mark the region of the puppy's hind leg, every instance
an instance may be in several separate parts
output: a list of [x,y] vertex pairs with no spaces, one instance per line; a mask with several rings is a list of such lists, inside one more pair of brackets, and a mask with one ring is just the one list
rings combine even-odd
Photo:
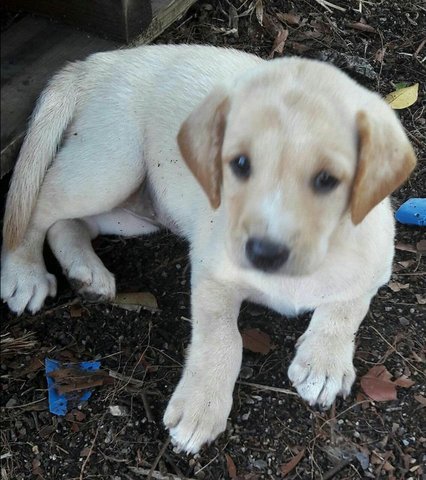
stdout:
[[[4,246],[2,251],[1,296],[8,304],[10,309],[19,314],[27,309],[34,313],[41,308],[47,295],[56,295],[55,278],[46,271],[42,253],[43,242],[50,227],[60,220],[80,218],[91,215],[96,215],[114,208],[131,195],[141,185],[144,175],[144,166],[142,158],[142,152],[134,148],[126,149],[124,142],[123,148],[116,152],[104,152],[99,148],[96,156],[78,148],[63,148],[48,171],[40,191],[37,202],[23,240],[15,249],[9,249]],[[99,168],[99,157],[108,159],[108,164]],[[109,293],[113,289],[109,286]],[[110,141],[114,144],[114,138]]]
[[76,219],[74,220],[62,220],[55,223],[49,230],[47,236],[49,244],[74,290],[90,301],[104,301],[112,299],[115,295],[115,279],[112,273],[108,271],[93,249],[91,242],[92,239],[97,236],[97,231],[89,226],[82,220]]
[[48,236],[49,244],[74,290],[88,300],[98,302],[113,299],[116,289],[114,275],[108,271],[92,247],[91,240],[99,234],[108,235],[134,236],[148,234],[158,230],[157,226],[141,218],[122,208],[117,208],[108,212],[78,220],[65,220],[57,222],[49,229]]

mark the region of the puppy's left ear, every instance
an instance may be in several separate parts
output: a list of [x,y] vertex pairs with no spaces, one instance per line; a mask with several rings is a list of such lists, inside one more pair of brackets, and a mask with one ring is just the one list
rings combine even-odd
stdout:
[[352,189],[350,209],[352,220],[355,225],[359,224],[370,211],[374,207],[402,184],[408,177],[415,167],[416,163],[416,157],[411,145],[401,125],[396,118],[389,118],[394,113],[386,111],[382,118],[377,119],[363,111],[357,113],[357,123],[359,138],[358,165]]
[[229,101],[225,89],[217,87],[206,98],[190,115],[181,126],[177,139],[181,153],[187,165],[206,193],[213,208],[218,208],[220,204],[220,194],[222,179],[222,167],[221,152],[226,123],[226,119],[229,107]]

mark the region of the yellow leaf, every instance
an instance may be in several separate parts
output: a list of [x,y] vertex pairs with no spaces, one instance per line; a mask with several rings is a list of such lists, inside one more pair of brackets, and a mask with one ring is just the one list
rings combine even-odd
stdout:
[[417,83],[408,87],[402,88],[388,94],[385,99],[392,109],[402,109],[407,108],[412,105],[417,101],[418,95],[419,84]]
[[120,307],[127,310],[140,312],[139,311],[143,308],[154,311],[158,310],[158,306],[156,298],[149,292],[134,292],[130,293],[118,293],[111,303]]

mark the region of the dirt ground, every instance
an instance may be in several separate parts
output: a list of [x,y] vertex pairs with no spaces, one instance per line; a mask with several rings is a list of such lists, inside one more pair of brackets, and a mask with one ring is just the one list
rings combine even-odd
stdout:
[[[48,268],[59,275],[59,294],[39,315],[15,317],[2,305],[1,408],[1,479],[103,479],[124,480],[150,478],[235,479],[246,480],[283,478],[296,479],[424,479],[426,474],[425,355],[425,317],[426,267],[423,229],[398,225],[396,257],[392,282],[380,290],[358,334],[355,364],[359,375],[349,399],[339,399],[329,412],[311,410],[299,397],[278,390],[291,388],[286,372],[294,353],[295,341],[305,330],[310,316],[288,319],[253,304],[244,304],[240,317],[240,329],[256,328],[270,336],[273,347],[265,355],[245,350],[240,380],[235,389],[234,402],[227,429],[215,443],[194,456],[179,455],[168,442],[161,420],[167,402],[179,378],[190,333],[188,245],[168,233],[140,239],[96,239],[96,250],[109,269],[116,274],[119,292],[152,292],[158,303],[158,311],[130,311],[113,305],[80,303],[68,286],[48,251]],[[409,182],[393,196],[395,207],[411,197],[426,196],[425,54],[426,8],[422,0],[381,1],[353,0],[333,2],[346,9],[326,8],[315,0],[211,1],[198,3],[159,39],[157,43],[206,43],[237,48],[263,56],[298,55],[326,59],[337,64],[364,85],[386,96],[399,83],[420,83],[419,100],[399,114],[418,155],[419,166]],[[43,361],[45,357],[68,361],[101,359],[103,370],[120,378],[96,389],[89,401],[62,418],[49,413]],[[409,378],[405,388],[398,388],[396,401],[372,402],[361,391],[360,378],[375,365],[384,365],[393,377]],[[22,340],[8,352],[4,342],[11,338]],[[118,406],[119,417],[112,415],[110,406]]]

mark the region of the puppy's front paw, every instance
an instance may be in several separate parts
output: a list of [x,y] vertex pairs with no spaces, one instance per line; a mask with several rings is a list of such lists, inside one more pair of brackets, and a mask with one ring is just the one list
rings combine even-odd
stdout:
[[17,255],[13,253],[6,256],[3,262],[1,276],[1,298],[6,302],[11,310],[19,315],[27,308],[31,313],[35,313],[41,309],[47,296],[56,296],[56,278],[51,274],[47,272],[43,264],[31,263],[25,261]]
[[324,408],[329,408],[338,394],[345,398],[349,393],[356,376],[352,361],[353,355],[353,342],[347,339],[312,333],[304,333],[299,339],[297,353],[288,370],[288,376],[301,397],[312,406],[318,404]]
[[232,392],[223,392],[220,385],[203,381],[198,383],[184,378],[180,382],[169,403],[163,419],[165,425],[169,430],[173,442],[179,449],[188,453],[197,453],[204,444],[212,442],[221,433],[225,430],[228,416],[232,406]]

